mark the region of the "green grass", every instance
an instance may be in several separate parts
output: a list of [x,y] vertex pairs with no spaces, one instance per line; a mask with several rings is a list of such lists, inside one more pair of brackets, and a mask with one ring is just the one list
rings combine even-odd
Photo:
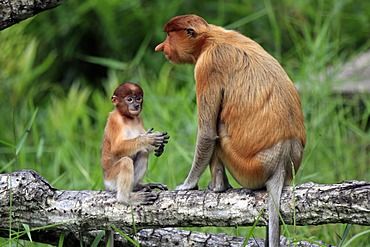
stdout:
[[[334,82],[331,75],[322,76],[329,66],[338,71],[344,62],[369,46],[361,35],[362,28],[367,28],[369,17],[365,14],[370,5],[364,1],[317,1],[313,4],[301,1],[279,1],[280,7],[278,12],[274,1],[265,0],[254,3],[227,3],[220,1],[213,5],[207,1],[196,3],[176,1],[164,4],[160,1],[144,5],[137,1],[132,1],[124,7],[119,1],[112,1],[102,9],[97,8],[97,0],[89,0],[82,6],[69,2],[54,10],[0,32],[0,115],[0,172],[8,172],[25,168],[39,171],[55,188],[67,190],[103,189],[102,174],[100,167],[100,146],[107,115],[114,108],[109,99],[116,86],[125,80],[139,83],[145,91],[143,115],[145,127],[168,132],[171,137],[164,154],[159,158],[151,156],[145,181],[166,183],[171,190],[182,183],[190,168],[196,141],[197,121],[193,67],[189,65],[175,66],[167,62],[162,54],[153,52],[154,45],[161,41],[165,36],[161,31],[163,24],[171,17],[184,11],[196,13],[205,17],[209,22],[232,27],[258,41],[281,62],[293,80],[299,84],[307,132],[307,143],[304,160],[296,178],[296,184],[312,181],[319,183],[335,183],[345,180],[370,180],[369,164],[370,134],[369,128],[370,108],[370,96],[365,94],[349,99],[333,93],[331,86]],[[331,224],[322,226],[288,227],[284,229],[285,236],[294,236],[298,239],[320,239],[330,244],[339,245],[342,236],[347,236],[342,246],[365,246],[370,242],[369,227],[353,225],[347,229],[345,224]],[[213,232],[225,232],[231,235],[265,237],[265,228],[238,227],[234,228],[218,228],[209,227],[192,229]],[[106,77],[98,77],[101,84],[97,87],[90,83],[87,74],[95,71],[74,70],[76,61],[97,64],[107,69]],[[96,32],[100,35],[99,52],[82,51],[79,45],[85,34],[91,35],[92,24],[97,25]],[[201,189],[205,189],[210,178],[207,170],[199,184]],[[141,27],[137,32],[130,30],[130,24],[135,21]],[[72,7],[76,9],[74,18],[61,18],[69,15]],[[51,16],[57,20],[53,27],[46,20]],[[89,26],[77,18],[93,20]],[[21,245],[30,246],[35,244],[21,241]],[[127,40],[122,39],[128,33],[133,35]],[[0,239],[1,246],[10,239]],[[158,11],[166,15],[155,15]],[[233,186],[237,185],[231,178]]]

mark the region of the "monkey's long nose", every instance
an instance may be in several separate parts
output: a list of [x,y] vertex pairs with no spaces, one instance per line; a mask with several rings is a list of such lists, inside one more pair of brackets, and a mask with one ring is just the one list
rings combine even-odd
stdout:
[[161,44],[160,44],[155,47],[155,51],[163,51],[164,45],[162,42]]

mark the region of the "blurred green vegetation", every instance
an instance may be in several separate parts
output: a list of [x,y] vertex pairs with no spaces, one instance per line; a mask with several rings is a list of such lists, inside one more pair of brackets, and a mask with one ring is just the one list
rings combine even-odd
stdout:
[[[100,165],[100,146],[107,115],[113,108],[110,97],[115,88],[124,81],[138,82],[145,91],[143,116],[145,127],[169,132],[171,138],[164,154],[159,158],[151,157],[149,169],[145,180],[166,183],[171,190],[184,181],[191,164],[196,141],[197,119],[193,73],[193,65],[176,66],[169,63],[162,54],[153,52],[155,45],[164,40],[163,25],[171,18],[179,14],[194,13],[203,17],[210,23],[237,30],[257,41],[280,61],[292,79],[299,84],[308,137],[303,164],[297,176],[297,182],[335,183],[344,180],[370,180],[369,164],[370,136],[369,126],[370,108],[370,98],[368,94],[360,94],[353,98],[345,98],[332,92],[331,85],[335,82],[332,75],[323,76],[329,67],[339,72],[343,63],[360,52],[369,49],[370,1],[336,0],[295,1],[291,0],[235,1],[190,1],[88,0],[84,1],[68,1],[57,8],[40,14],[0,32],[0,169],[2,173],[27,168],[39,171],[55,188],[68,190],[103,189],[102,176]],[[319,239],[334,245],[339,244],[345,225],[333,225],[300,227],[295,231],[292,226],[284,230],[286,236]],[[199,230],[246,236],[250,227],[231,228],[204,228]],[[370,241],[368,233],[356,239],[353,246],[366,246]],[[347,240],[355,235],[364,231],[366,227],[352,226]],[[209,179],[208,171],[200,180],[200,188],[205,189]],[[255,230],[254,237],[264,237],[264,228]]]

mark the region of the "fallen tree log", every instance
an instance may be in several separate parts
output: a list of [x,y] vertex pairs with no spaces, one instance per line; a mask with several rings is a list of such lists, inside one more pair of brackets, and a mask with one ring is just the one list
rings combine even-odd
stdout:
[[[27,224],[32,229],[49,225],[53,225],[52,232],[80,233],[103,230],[112,225],[121,229],[131,229],[134,223],[137,228],[151,228],[199,226],[249,226],[254,224],[258,216],[262,212],[261,217],[257,223],[258,226],[266,225],[267,219],[266,207],[267,203],[267,195],[265,191],[253,191],[245,189],[235,189],[222,193],[214,193],[207,190],[203,191],[152,191],[159,198],[151,205],[143,205],[132,207],[117,203],[113,193],[105,191],[67,191],[55,189],[35,171],[26,170],[0,175],[0,229],[5,229],[7,233],[10,226],[15,230],[23,223]],[[360,181],[346,181],[338,184],[321,184],[307,183],[294,187],[285,187],[281,199],[281,215],[286,224],[294,224],[294,214],[296,225],[315,225],[333,223],[347,223],[363,225],[370,225],[370,182]]]
[[13,25],[19,22],[35,15],[40,12],[56,7],[63,3],[66,0],[44,0],[40,1],[30,0],[21,0],[23,1],[15,0],[0,0],[0,30],[4,29]]
[[[216,246],[221,247],[239,247],[244,245],[245,238],[232,236],[222,233],[214,234],[176,229],[178,228],[156,228],[154,229],[142,229],[138,231],[135,237],[131,236],[137,240],[142,247],[149,246],[164,246],[168,247],[173,246],[182,247],[180,246],[205,247],[212,247]],[[103,237],[104,231],[90,231],[82,233],[72,232],[65,233],[64,237],[63,246],[73,247],[90,246],[99,236]],[[32,234],[32,238],[34,242],[38,242],[50,244],[55,246],[58,245],[61,233],[52,229],[50,230],[43,230],[35,232],[37,234]],[[134,246],[126,238],[115,232],[114,239],[114,246],[119,247]],[[313,241],[313,243],[306,241],[298,241],[295,246],[304,247],[314,247],[323,246],[332,247],[320,241]],[[250,238],[246,246],[247,247],[264,247],[264,240],[260,239]],[[292,243],[290,240],[285,237],[281,236],[280,241],[281,247],[287,246]],[[20,238],[28,240],[27,239],[26,233]],[[6,235],[3,236],[4,232],[0,231],[0,236],[6,237]],[[101,241],[102,244],[105,241]]]

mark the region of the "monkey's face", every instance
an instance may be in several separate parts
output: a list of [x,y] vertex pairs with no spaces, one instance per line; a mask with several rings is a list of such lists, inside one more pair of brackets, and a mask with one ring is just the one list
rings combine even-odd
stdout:
[[143,97],[140,95],[136,95],[132,94],[134,95],[129,95],[125,97],[124,96],[124,101],[127,107],[127,109],[130,115],[135,116],[139,115],[139,114],[141,111],[142,107]]
[[142,109],[143,98],[142,95],[137,95],[133,94],[131,95],[122,96],[118,96],[114,95],[112,98],[112,101],[118,111],[124,116],[129,118],[133,118],[139,115]]
[[191,29],[185,29],[178,31],[172,31],[167,33],[167,36],[164,42],[156,46],[155,51],[163,51],[166,57],[170,62],[179,64],[182,63],[195,63],[196,61],[195,53],[197,46],[196,48],[194,37],[190,37],[195,32]]
[[191,15],[186,15],[178,16],[173,18],[164,26],[164,30],[167,34],[167,37],[164,42],[156,46],[155,51],[163,51],[167,59],[174,63],[195,63],[200,55],[207,36],[206,34],[209,26],[207,22],[202,18],[198,16],[190,14]]
[[112,102],[120,113],[125,116],[131,118],[138,116],[142,109],[142,106],[144,93],[141,87],[134,83],[126,82],[128,83],[124,83],[118,87],[117,88],[114,93],[112,97]]

